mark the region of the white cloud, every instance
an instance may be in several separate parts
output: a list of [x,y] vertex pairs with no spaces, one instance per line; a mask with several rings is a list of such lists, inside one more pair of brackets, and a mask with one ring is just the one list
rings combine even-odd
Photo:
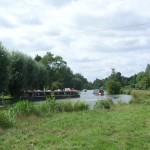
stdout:
[[83,74],[90,82],[97,78],[101,78],[102,79],[108,76],[111,72],[111,68],[114,68],[125,76],[130,76],[141,71],[145,70],[146,66],[149,62],[150,58],[149,52],[150,44],[150,9],[149,11],[150,4],[149,0],[142,1],[138,0],[122,0],[124,1],[116,0],[115,1],[109,0],[31,0],[24,0],[20,1],[16,0],[6,0],[4,1],[0,0],[1,3],[0,8],[0,39],[7,48],[19,50],[33,57],[37,54],[43,56],[48,51],[56,55],[60,55],[66,61],[73,71]]

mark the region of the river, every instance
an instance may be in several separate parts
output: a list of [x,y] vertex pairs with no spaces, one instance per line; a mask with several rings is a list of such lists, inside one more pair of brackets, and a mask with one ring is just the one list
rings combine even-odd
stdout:
[[[91,108],[95,105],[96,101],[101,100],[111,99],[114,103],[117,103],[119,101],[123,101],[121,102],[128,103],[132,98],[132,96],[130,95],[119,94],[115,95],[109,95],[105,93],[104,96],[101,96],[93,94],[93,90],[87,90],[87,92],[80,92],[80,98],[79,98],[63,99],[63,101],[70,101],[70,100],[75,102],[76,101],[83,101],[90,105],[90,109]],[[62,100],[62,99],[60,100],[61,102]]]

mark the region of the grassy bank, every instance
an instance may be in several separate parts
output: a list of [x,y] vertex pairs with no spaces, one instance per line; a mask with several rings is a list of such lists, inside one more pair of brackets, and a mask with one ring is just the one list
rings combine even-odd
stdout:
[[110,110],[100,109],[76,112],[76,111],[56,113],[49,114],[39,117],[33,114],[29,116],[18,116],[14,126],[10,128],[6,129],[0,129],[0,144],[1,150],[26,149],[46,150],[47,149],[51,150],[64,149],[64,150],[69,149],[79,150],[84,149],[84,150],[91,149],[126,149],[150,149],[150,105],[140,104],[132,104],[128,105],[122,105],[112,106]]

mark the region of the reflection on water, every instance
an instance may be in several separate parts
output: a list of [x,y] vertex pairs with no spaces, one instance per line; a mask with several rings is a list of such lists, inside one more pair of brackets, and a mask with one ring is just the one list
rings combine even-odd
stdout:
[[[132,96],[130,95],[118,94],[120,95],[110,95],[104,94],[104,96],[95,95],[93,94],[93,90],[87,90],[87,92],[81,92],[80,94],[80,98],[78,98],[64,99],[63,101],[70,101],[70,100],[75,102],[76,101],[81,100],[79,101],[83,101],[90,105],[91,108],[95,105],[96,101],[100,100],[111,99],[114,103],[118,103],[116,102],[121,101],[127,103],[132,99]],[[61,101],[63,100],[59,100]]]

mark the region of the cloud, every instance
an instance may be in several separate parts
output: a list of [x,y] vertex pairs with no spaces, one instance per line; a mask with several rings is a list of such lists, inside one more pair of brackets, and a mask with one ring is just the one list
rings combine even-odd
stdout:
[[14,21],[12,19],[14,18],[7,18],[9,17],[6,18],[2,16],[0,16],[0,26],[4,28],[14,28],[16,26]]
[[102,79],[109,76],[111,72],[111,68],[114,68],[123,75],[128,77],[144,70],[150,59],[149,51],[150,47],[150,18],[149,20],[150,12],[149,8],[150,4],[149,0],[142,1],[138,0],[131,0],[133,1],[126,0],[122,1],[118,0],[114,1],[108,0],[101,0],[97,1],[89,0],[40,0],[36,1],[26,0],[19,1],[15,0],[14,1],[6,0],[1,2],[0,9],[1,10],[0,17],[0,29],[1,37],[0,39],[7,48],[11,49],[15,49],[32,56],[34,58],[37,54],[43,56],[48,51],[56,55],[62,56],[63,58],[75,73],[77,72],[83,74],[90,82],[98,78]]
[[75,0],[44,0],[46,4],[50,3],[52,5],[59,8],[60,7],[62,7],[66,5],[70,5],[68,4],[70,3]]

